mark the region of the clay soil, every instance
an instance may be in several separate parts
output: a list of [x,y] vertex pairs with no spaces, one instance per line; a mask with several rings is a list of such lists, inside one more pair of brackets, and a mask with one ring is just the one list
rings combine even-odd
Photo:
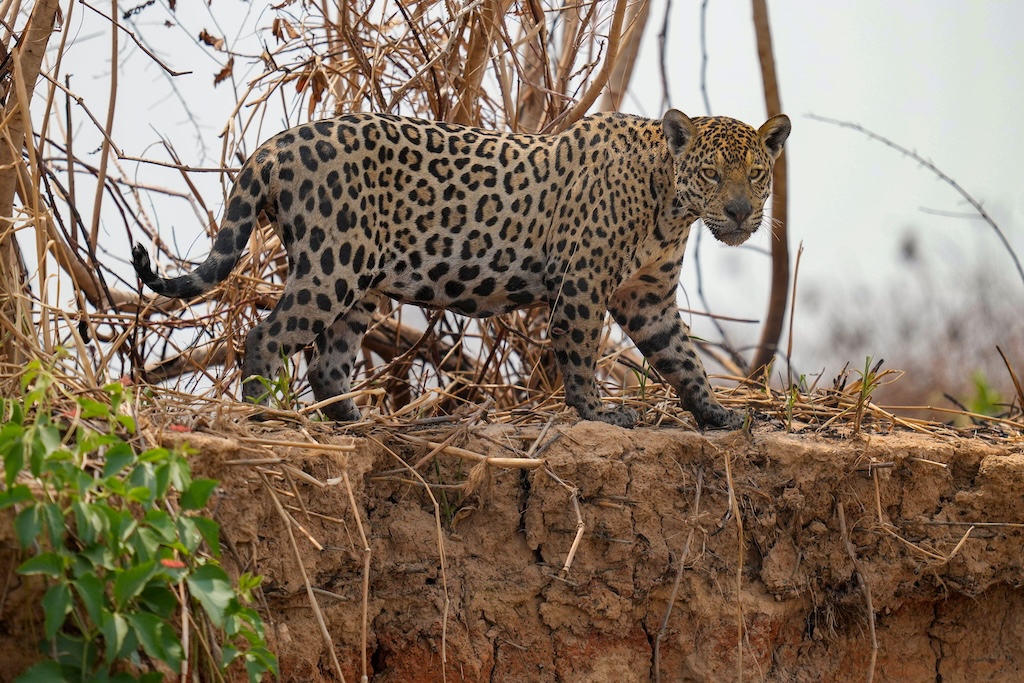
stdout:
[[[352,451],[313,450],[288,446],[266,450],[226,435],[184,435],[200,452],[192,458],[196,474],[222,480],[213,513],[224,527],[227,569],[264,575],[262,608],[284,681],[339,681],[309,597],[311,588],[346,681],[360,681],[363,664],[363,530],[370,550],[365,666],[372,682],[439,682],[866,681],[873,668],[874,681],[1020,681],[1024,679],[1024,454],[1023,444],[905,433],[864,437],[787,434],[763,426],[747,433],[703,435],[681,429],[623,429],[582,421],[551,428],[493,425],[474,430],[319,436]],[[7,680],[40,627],[16,578],[8,588],[0,631],[0,679]],[[521,458],[531,449],[544,466],[529,469],[474,462],[466,453],[493,458]],[[433,488],[402,467],[432,453],[424,441],[445,440],[464,451],[443,451],[418,470]],[[263,439],[302,442],[306,434],[268,427]],[[7,578],[14,553],[0,554],[0,572]],[[291,536],[274,496],[291,515]]]

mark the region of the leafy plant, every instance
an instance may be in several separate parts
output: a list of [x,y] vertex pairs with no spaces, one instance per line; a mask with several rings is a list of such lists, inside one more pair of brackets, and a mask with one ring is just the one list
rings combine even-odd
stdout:
[[801,399],[802,395],[808,393],[807,379],[805,374],[801,374],[796,383],[791,383],[786,394],[786,432],[791,433],[795,406]]
[[871,363],[872,357],[867,355],[863,371],[857,371],[860,375],[859,388],[856,400],[856,408],[853,431],[855,435],[860,433],[865,408],[867,407],[874,392],[880,385],[880,376],[879,371],[883,362],[881,359],[872,367]]
[[636,393],[639,401],[644,402],[647,396],[646,392],[648,380],[650,379],[650,365],[647,359],[644,357],[641,367],[631,369],[637,383],[637,389]]
[[[439,484],[437,501],[441,516],[446,526],[450,527],[463,502],[464,496],[459,486],[465,483],[465,477],[462,468],[462,460],[457,461],[454,474],[454,484],[446,482],[446,472],[442,467],[439,459],[435,457],[434,462],[435,474]],[[448,488],[453,489],[453,496],[448,495]]]
[[[24,672],[16,681],[162,681],[168,673],[205,666],[219,680],[234,662],[242,661],[250,681],[259,680],[264,672],[277,672],[276,657],[267,649],[262,619],[248,604],[260,579],[243,574],[236,590],[219,564],[219,525],[197,513],[206,505],[218,482],[194,477],[182,452],[157,447],[139,453],[129,438],[137,431],[133,418],[121,409],[131,402],[131,392],[117,383],[104,387],[105,401],[77,395],[73,410],[53,416],[54,378],[34,361],[22,376],[22,400],[0,400],[0,457],[3,467],[0,509],[15,508],[15,529],[20,546],[32,555],[16,569],[23,576],[41,576],[49,585],[40,604],[44,615],[42,650],[49,658]],[[178,631],[188,627],[191,651],[185,651]]]
[[968,410],[973,413],[989,416],[998,416],[1006,410],[1003,398],[991,385],[983,373],[979,371],[974,373],[972,379],[975,391],[968,403]]
[[243,378],[256,381],[263,387],[263,392],[251,398],[252,402],[259,405],[266,404],[283,411],[294,410],[298,403],[298,397],[292,386],[295,373],[293,361],[281,350],[279,354],[282,364],[281,369],[274,378],[269,378],[259,375],[254,375],[250,378]]

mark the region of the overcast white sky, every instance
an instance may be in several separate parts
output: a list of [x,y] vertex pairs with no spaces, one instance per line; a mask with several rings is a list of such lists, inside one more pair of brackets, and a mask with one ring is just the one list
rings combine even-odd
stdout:
[[[807,113],[856,122],[928,157],[984,204],[1020,252],[1024,252],[1024,144],[1019,113],[1024,109],[1024,2],[948,0],[792,1],[768,2],[782,102],[795,127],[788,143],[791,251],[804,244],[796,322],[796,359],[810,370],[831,359],[825,328],[830,317],[864,315],[863,306],[896,312],[910,294],[943,300],[975,282],[981,269],[1000,276],[999,304],[1014,315],[1024,310],[1024,287],[990,228],[980,221],[934,215],[921,209],[958,213],[968,210],[954,191],[909,159],[857,133],[808,119]],[[114,137],[129,155],[160,155],[151,146],[167,135],[190,165],[215,165],[221,144],[217,136],[235,104],[228,86],[209,93],[208,84],[220,65],[191,43],[201,28],[223,34],[233,21],[216,22],[200,7],[184,10],[180,4],[173,27],[164,29],[159,11],[143,12],[136,27],[172,69],[194,72],[170,81],[124,37],[121,86]],[[748,0],[709,0],[707,17],[708,91],[713,112],[759,125],[766,117]],[[767,301],[768,259],[754,250],[728,248],[704,238],[701,253],[707,294],[714,312],[744,318],[762,318]],[[67,29],[75,42],[63,69],[73,74],[72,86],[97,114],[105,110],[109,71],[108,33],[89,11],[78,4]],[[674,0],[669,45],[672,104],[692,115],[706,114],[700,92],[700,1]],[[654,0],[647,37],[625,110],[660,118],[662,105],[656,40],[666,0]],[[163,233],[170,235],[184,225],[193,230],[197,220],[183,205],[179,215],[156,212]],[[265,4],[215,0],[211,10],[223,16],[265,12]],[[194,258],[207,253],[206,239],[178,235],[178,244]],[[885,355],[892,338],[869,337],[857,354]],[[901,261],[901,244],[915,238],[922,268]],[[692,257],[683,279],[692,304],[698,309]],[[730,329],[739,342],[757,339],[757,325]],[[238,77],[259,75],[259,65],[235,63]],[[711,338],[715,334],[698,318],[694,330]],[[751,243],[765,250],[769,236],[759,233]],[[192,120],[178,101],[179,95],[190,99]],[[123,242],[123,229],[111,227],[112,239]],[[87,140],[89,125],[79,124]]]

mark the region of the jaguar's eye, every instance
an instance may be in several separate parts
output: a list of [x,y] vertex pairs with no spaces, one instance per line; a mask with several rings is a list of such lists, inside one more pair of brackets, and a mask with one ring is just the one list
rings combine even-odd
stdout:
[[720,177],[716,169],[711,167],[705,167],[700,170],[702,176],[707,180],[713,182],[718,182]]
[[765,169],[758,167],[751,169],[749,176],[749,179],[753,182],[757,182],[761,180],[765,177]]

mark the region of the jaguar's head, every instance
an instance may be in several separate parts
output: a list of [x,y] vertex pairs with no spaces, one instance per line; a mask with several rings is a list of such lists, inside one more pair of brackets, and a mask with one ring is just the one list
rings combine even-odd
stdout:
[[737,120],[724,117],[697,117],[691,120],[679,110],[668,110],[663,119],[663,127],[669,150],[674,160],[676,198],[686,212],[698,215],[718,240],[733,246],[743,244],[761,225],[764,218],[764,205],[771,192],[771,181],[774,165],[791,130],[790,118],[781,114],[771,118],[757,130]]

